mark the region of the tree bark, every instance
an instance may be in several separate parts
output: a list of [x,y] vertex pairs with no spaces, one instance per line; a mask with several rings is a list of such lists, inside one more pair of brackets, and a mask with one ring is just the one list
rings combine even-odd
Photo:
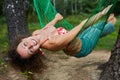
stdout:
[[105,68],[101,74],[100,80],[120,80],[120,28],[119,30],[117,40],[114,47],[111,52],[111,56]]
[[20,35],[29,35],[29,33],[27,21],[28,10],[29,6],[27,5],[29,5],[29,1],[27,0],[4,0],[4,5],[6,20],[7,21],[8,33],[10,42],[10,46],[14,46],[15,39]]

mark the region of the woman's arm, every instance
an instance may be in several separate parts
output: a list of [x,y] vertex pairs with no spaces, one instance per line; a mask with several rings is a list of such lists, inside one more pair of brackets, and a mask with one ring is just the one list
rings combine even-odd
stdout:
[[[65,46],[73,40],[77,35],[81,29],[88,19],[87,19],[83,21],[77,26],[67,33],[63,35],[56,36],[52,37],[49,39],[49,43],[56,45],[54,46],[64,47]],[[100,19],[103,15],[105,15],[111,7],[113,5],[110,5],[102,11],[91,17],[92,22],[91,20],[91,22],[95,23],[96,21]],[[88,24],[91,25],[93,24]]]
[[45,26],[51,26],[52,25],[53,26],[59,21],[63,19],[63,16],[61,14],[57,13],[54,19]]
[[57,47],[60,48],[64,47],[74,39],[77,35],[86,21],[85,19],[84,21],[82,21],[79,25],[75,27],[67,33],[63,35],[57,35],[49,38],[48,42],[51,46],[52,45],[57,48]]
[[33,36],[41,33],[41,31],[45,30],[46,29],[49,27],[53,26],[59,21],[63,19],[63,16],[61,14],[57,13],[54,19],[50,22],[43,28],[39,30],[35,30],[32,34]]

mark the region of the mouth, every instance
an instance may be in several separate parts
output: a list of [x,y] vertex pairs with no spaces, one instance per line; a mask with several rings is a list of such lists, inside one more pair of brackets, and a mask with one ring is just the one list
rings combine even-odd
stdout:
[[38,44],[38,41],[34,39],[32,39],[35,46],[36,45]]

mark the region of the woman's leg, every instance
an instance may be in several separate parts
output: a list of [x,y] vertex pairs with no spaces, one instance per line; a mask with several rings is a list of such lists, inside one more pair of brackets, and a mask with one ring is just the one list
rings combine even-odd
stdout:
[[114,26],[111,22],[107,23],[104,27],[105,22],[101,22],[97,24],[92,26],[87,29],[81,34],[78,36],[81,40],[82,42],[82,48],[80,52],[75,56],[78,57],[82,57],[86,56],[93,50],[96,45],[98,41],[101,36],[104,36],[113,32],[114,30]]
[[[87,56],[94,48],[98,41],[101,34],[101,30],[97,29],[99,28],[94,28],[93,26],[91,27],[90,27],[83,32],[81,32],[83,33],[78,36],[81,40],[82,42],[82,47],[80,51],[80,52],[75,56],[79,58],[82,57]],[[98,25],[94,25],[95,27]]]
[[115,30],[115,26],[114,26],[116,22],[116,17],[115,19],[114,14],[111,14],[107,21],[108,22],[105,26],[102,32],[101,37],[103,37],[111,33]]
[[114,25],[110,22],[108,22],[105,26],[102,32],[100,37],[103,37],[113,32],[115,29]]

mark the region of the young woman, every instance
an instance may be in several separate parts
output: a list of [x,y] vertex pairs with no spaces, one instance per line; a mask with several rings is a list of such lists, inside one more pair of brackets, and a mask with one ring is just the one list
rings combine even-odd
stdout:
[[[109,18],[107,23],[103,29],[104,22],[101,22],[90,27],[80,34],[78,35],[79,32],[82,27],[86,21],[87,20],[82,21],[79,25],[72,29],[73,30],[68,31],[62,27],[56,28],[54,26],[58,21],[63,19],[63,17],[58,13],[52,21],[46,25],[46,27],[42,29],[34,31],[32,34],[33,35],[28,37],[24,36],[17,38],[15,46],[11,47],[8,52],[10,57],[11,57],[12,66],[16,68],[16,67],[22,71],[40,72],[45,68],[45,66],[42,61],[41,58],[42,54],[39,53],[42,53],[41,48],[43,48],[54,51],[59,50],[63,50],[66,54],[71,55],[77,57],[82,57],[88,55],[93,49],[98,41],[99,38],[108,34],[112,33],[114,30],[114,24],[116,23],[116,19],[114,16],[114,14],[111,14]],[[99,13],[99,17],[100,17],[104,14]]]
[[79,25],[72,29],[73,30],[68,31],[62,27],[58,28],[55,28],[54,26],[60,19],[61,21],[63,17],[59,14],[57,14],[55,18],[48,24],[47,23],[46,27],[40,30],[37,30],[33,32],[32,36],[22,39],[18,46],[17,47],[17,51],[19,55],[23,58],[28,58],[37,53],[35,52],[37,51],[41,48],[43,48],[54,51],[60,50],[64,50],[65,53],[71,55],[78,57],[86,56],[88,54],[92,51],[96,44],[100,36],[106,35],[114,31],[114,25],[116,21],[114,14],[111,14],[111,15],[108,20],[108,22],[105,26],[105,28],[103,28],[104,22],[101,22],[92,26],[87,29],[81,34],[77,35],[86,21],[87,20],[82,21]]

